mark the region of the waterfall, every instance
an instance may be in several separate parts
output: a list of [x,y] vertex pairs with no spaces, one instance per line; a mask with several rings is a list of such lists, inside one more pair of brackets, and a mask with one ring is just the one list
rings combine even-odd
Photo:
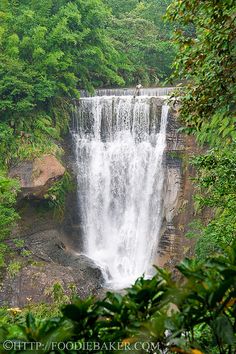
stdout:
[[84,253],[95,261],[103,269],[108,287],[119,289],[128,286],[144,273],[147,277],[152,274],[152,265],[156,260],[159,235],[162,224],[163,206],[163,188],[165,173],[163,162],[163,155],[166,143],[166,130],[168,114],[168,106],[162,103],[160,118],[153,112],[156,104],[155,97],[147,96],[128,96],[106,96],[86,97],[79,100],[75,111],[72,130],[74,138],[78,172],[78,198],[84,241]]

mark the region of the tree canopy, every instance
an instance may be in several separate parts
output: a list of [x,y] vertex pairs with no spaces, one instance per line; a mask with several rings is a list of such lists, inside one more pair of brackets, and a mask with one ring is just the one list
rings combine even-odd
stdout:
[[120,1],[106,0],[106,2],[112,9],[112,17],[108,27],[108,31],[112,38],[115,46],[122,54],[124,62],[128,64],[120,72],[126,83],[130,85],[140,82],[144,85],[157,85],[169,77],[172,71],[171,67],[175,53],[175,46],[171,38],[171,28],[164,20],[164,15],[171,0],[154,0],[140,1],[136,0],[128,1]]
[[79,97],[79,88],[85,88],[90,90],[95,86],[101,86],[107,84],[121,85],[125,82],[118,74],[120,56],[112,44],[111,40],[106,34],[107,21],[110,15],[110,11],[101,0],[77,0],[72,2],[67,0],[53,1],[41,0],[37,1],[25,0],[21,1],[5,0],[0,2],[0,112],[1,116],[0,127],[0,144],[2,151],[0,159],[3,164],[15,157],[25,157],[44,151],[46,146],[55,149],[51,139],[59,139],[61,132],[65,130],[68,124],[70,99]]
[[205,257],[210,253],[222,251],[234,241],[236,234],[236,191],[235,187],[236,173],[235,159],[236,147],[236,133],[235,129],[236,121],[236,77],[235,73],[236,51],[235,35],[236,31],[236,6],[235,1],[198,0],[193,2],[188,0],[176,0],[169,6],[167,19],[173,22],[175,26],[175,33],[174,37],[178,49],[175,64],[175,76],[186,82],[181,89],[181,117],[185,131],[195,135],[198,141],[208,152],[192,160],[197,169],[197,176],[196,181],[197,193],[195,197],[197,209],[211,208],[214,217],[207,220],[206,224],[194,230],[199,240],[196,250],[199,257]]

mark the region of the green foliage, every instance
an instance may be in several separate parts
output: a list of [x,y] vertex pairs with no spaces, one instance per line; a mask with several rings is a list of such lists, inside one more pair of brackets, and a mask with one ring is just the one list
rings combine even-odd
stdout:
[[68,127],[68,123],[71,106],[70,99],[79,97],[78,87],[92,90],[94,86],[100,86],[114,83],[122,85],[123,81],[117,73],[121,56],[115,49],[106,33],[105,29],[110,12],[103,4],[101,0],[77,0],[72,3],[68,0],[54,1],[47,1],[43,0],[35,1],[24,0],[19,2],[12,0],[7,0],[0,3],[0,137],[1,164],[8,164],[12,158],[31,158],[46,152],[56,153],[55,139],[59,140],[61,135]]
[[[90,298],[83,300],[74,297],[72,303],[62,306],[62,313],[56,317],[42,319],[29,313],[23,315],[20,309],[11,309],[9,314],[1,324],[0,331],[0,340],[7,339],[24,342],[40,342],[46,346],[39,353],[50,353],[53,342],[73,343],[80,348],[87,343],[96,343],[100,346],[92,352],[105,353],[107,350],[100,349],[104,343],[110,343],[121,352],[129,350],[139,353],[144,353],[135,347],[136,343],[144,343],[148,353],[160,353],[160,350],[168,349],[168,352],[191,354],[211,353],[229,354],[234,352],[236,348],[235,326],[236,322],[235,314],[236,282],[236,243],[228,251],[226,256],[209,257],[204,263],[198,263],[194,260],[186,259],[178,267],[184,281],[180,285],[178,280],[174,281],[168,271],[157,268],[157,274],[151,279],[138,279],[134,285],[124,295],[108,292],[103,300],[97,300]],[[73,349],[68,349],[66,353],[74,353]],[[12,322],[12,312],[15,317]],[[23,348],[22,352],[27,352]]]
[[[236,8],[235,1],[231,0],[227,1],[199,0],[193,2],[188,0],[175,0],[170,6],[168,10],[168,19],[175,22],[175,38],[178,48],[178,55],[175,64],[176,74],[181,80],[185,79],[190,83],[184,87],[182,102],[181,115],[186,125],[191,131],[195,132],[201,142],[207,142],[213,144],[217,143],[222,144],[222,137],[225,143],[230,143],[235,137],[235,133],[233,133],[235,121],[235,97],[236,93],[235,86],[235,72],[234,67],[236,56],[235,39],[236,23],[235,12]],[[189,27],[195,30],[189,31]]]
[[112,8],[113,14],[109,23],[108,30],[113,40],[117,50],[121,51],[123,59],[123,66],[120,71],[122,77],[124,77],[127,84],[134,84],[140,81],[145,85],[158,85],[160,80],[164,80],[171,75],[171,66],[175,53],[175,49],[174,45],[170,39],[171,28],[165,23],[163,17],[171,0],[161,1],[157,0],[141,1],[135,0],[117,2],[112,0],[106,0],[106,3]]
[[22,267],[22,266],[21,262],[15,261],[11,261],[8,265],[7,269],[8,273],[11,278],[15,277],[19,272]]
[[5,262],[5,257],[6,253],[8,250],[8,246],[5,244],[1,242],[0,245],[0,269],[1,269],[6,265]]
[[18,248],[23,248],[25,244],[25,241],[23,239],[15,238],[17,239],[13,239],[14,245]]
[[63,216],[65,207],[65,203],[67,194],[75,188],[72,178],[68,172],[65,172],[65,173],[61,179],[53,184],[53,186],[49,189],[47,193],[44,197],[48,202],[49,207],[54,209],[56,215],[59,217]]
[[20,254],[22,255],[20,256],[26,257],[30,257],[32,254],[32,252],[28,250],[24,249],[23,249]]
[[[72,2],[65,0],[58,2],[41,0],[37,2],[26,0],[20,2],[16,6],[12,6],[13,1],[9,0],[1,5],[2,14],[1,18],[3,35],[2,38],[2,46],[5,50],[6,54],[16,52],[12,65],[22,65],[21,70],[15,71],[8,71],[19,86],[19,90],[15,89],[11,96],[5,102],[12,111],[26,110],[28,112],[36,103],[45,102],[49,99],[63,97],[78,97],[77,84],[84,87],[88,84],[93,85],[99,77],[102,78],[120,81],[112,67],[114,63],[111,59],[114,54],[112,46],[110,48],[105,32],[109,12],[100,0],[92,0],[88,1],[78,0]],[[9,77],[5,76],[3,81],[10,85]],[[20,94],[21,90],[25,90]]]
[[61,305],[62,305],[65,303],[69,302],[69,298],[66,294],[65,296],[65,291],[62,285],[58,282],[59,283],[54,283],[52,287],[48,289],[46,289],[46,291],[45,295],[49,295],[52,297],[54,304]]
[[18,189],[19,191],[19,186],[17,181],[9,179],[0,171],[0,240],[3,240],[8,234],[14,222],[18,217],[18,216],[13,207],[16,201],[16,196]]
[[14,209],[14,205],[16,201],[16,196],[19,189],[19,185],[17,181],[7,178],[0,168],[0,270],[6,265],[5,262],[6,255],[8,250],[8,246],[3,243],[3,241],[10,232],[15,222],[19,217],[17,213]]
[[195,197],[198,207],[200,211],[206,208],[211,208],[212,212],[214,212],[214,217],[209,220],[207,227],[201,227],[201,235],[197,242],[196,251],[198,257],[203,258],[212,253],[217,252],[222,252],[225,247],[232,244],[236,236],[236,167],[235,163],[236,159],[236,149],[233,143],[231,152],[226,149],[220,151],[215,149],[204,155],[197,157],[192,161],[198,172],[198,175],[195,180],[195,183],[198,189],[197,195]]
[[235,14],[236,8],[235,1],[202,1],[176,0],[169,6],[167,18],[175,23],[175,40],[178,47],[178,53],[175,65],[175,75],[188,83],[182,88],[181,107],[181,118],[187,133],[193,133],[201,144],[207,143],[211,150],[201,156],[196,157],[193,161],[197,171],[196,185],[198,190],[195,200],[198,211],[210,208],[212,217],[207,219],[207,225],[202,225],[195,231],[195,235],[199,239],[196,248],[197,255],[201,258],[218,251],[222,252],[226,246],[232,244],[236,234],[236,224],[235,165],[236,149],[235,140],[236,136],[235,129],[236,118],[235,113],[236,109],[235,70],[236,48],[235,44],[236,20]]

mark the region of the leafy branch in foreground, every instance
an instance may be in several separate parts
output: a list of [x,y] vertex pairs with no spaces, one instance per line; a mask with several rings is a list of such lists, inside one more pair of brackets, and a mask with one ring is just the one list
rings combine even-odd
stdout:
[[[97,347],[92,352],[100,354],[107,352],[103,347],[104,343],[112,342],[115,348],[120,343],[119,352],[123,353],[127,348],[138,353],[143,353],[143,349],[135,347],[135,343],[144,343],[148,353],[160,353],[159,349],[171,353],[199,354],[203,353],[230,354],[236,350],[236,338],[235,334],[236,324],[236,243],[228,251],[226,256],[209,257],[205,262],[199,263],[194,260],[186,259],[177,267],[182,277],[181,285],[178,280],[173,280],[171,275],[168,271],[157,268],[157,274],[151,279],[140,278],[124,295],[108,292],[104,300],[97,300],[90,298],[84,301],[75,297],[71,304],[64,305],[61,316],[42,320],[28,313],[24,321],[21,314],[16,314],[14,324],[2,325],[0,329],[0,340],[12,340],[18,343],[31,342],[40,342],[45,345],[45,349],[39,349],[38,353],[52,353],[52,343],[59,342],[69,343],[68,348],[74,343],[74,347],[81,348],[88,343],[96,343]],[[62,350],[56,349],[57,353],[75,353],[73,349]],[[26,349],[12,351],[12,353],[27,352]],[[92,351],[84,349],[87,354]]]

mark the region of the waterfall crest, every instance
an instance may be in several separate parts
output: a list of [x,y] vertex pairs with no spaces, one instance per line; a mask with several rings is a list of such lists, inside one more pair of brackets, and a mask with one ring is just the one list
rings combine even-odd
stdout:
[[[125,96],[123,95],[133,96],[137,93],[135,88],[127,88],[111,89],[107,88],[105,89],[101,89],[95,90],[94,96]],[[152,96],[154,97],[167,96],[177,88],[175,87],[155,87],[153,88],[140,88],[139,92],[141,96]],[[80,91],[81,97],[85,97],[89,94],[85,91]]]
[[162,222],[163,208],[163,188],[165,173],[163,162],[163,155],[166,144],[166,131],[168,115],[168,106],[163,104],[161,108],[161,117],[155,116],[155,112],[151,114],[155,105],[155,98],[147,96],[95,96],[81,99],[76,107],[73,123],[73,132],[78,170],[78,194],[84,239],[85,254],[96,261],[103,268],[106,279],[107,285],[113,288],[123,288],[131,284],[142,274],[151,275],[152,271],[152,265],[157,257],[158,241]]

